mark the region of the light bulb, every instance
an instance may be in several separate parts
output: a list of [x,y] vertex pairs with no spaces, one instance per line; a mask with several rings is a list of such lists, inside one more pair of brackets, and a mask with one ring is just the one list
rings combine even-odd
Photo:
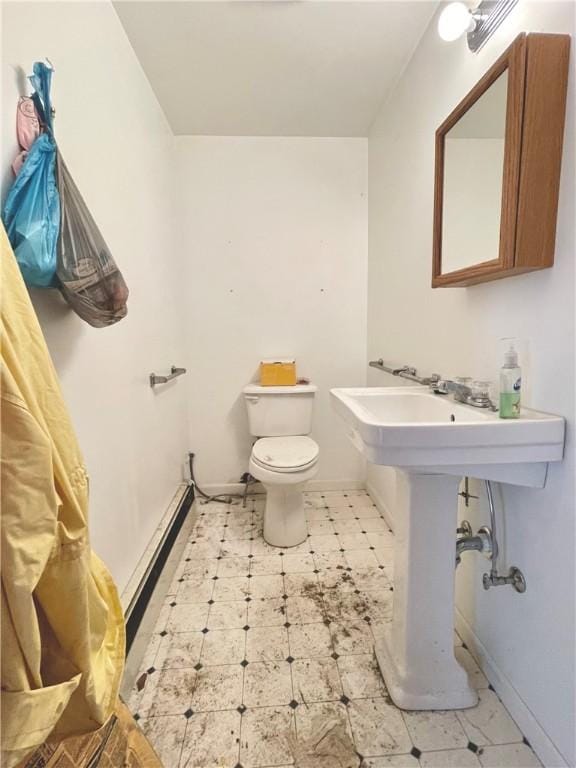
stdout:
[[475,26],[475,22],[471,12],[464,2],[451,2],[442,12],[438,21],[438,32],[440,36],[444,41],[451,42],[457,39],[466,32],[473,30]]

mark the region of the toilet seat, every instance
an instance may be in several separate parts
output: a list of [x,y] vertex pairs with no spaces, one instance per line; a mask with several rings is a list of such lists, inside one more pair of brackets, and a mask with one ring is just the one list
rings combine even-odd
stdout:
[[261,438],[254,444],[251,457],[255,464],[267,470],[282,473],[291,473],[303,471],[315,465],[318,459],[319,447],[314,440],[305,436],[289,436],[281,437]]

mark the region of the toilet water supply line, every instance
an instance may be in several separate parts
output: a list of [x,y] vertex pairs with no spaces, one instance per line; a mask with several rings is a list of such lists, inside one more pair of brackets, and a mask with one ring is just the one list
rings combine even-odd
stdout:
[[457,533],[465,534],[456,541],[456,567],[460,564],[462,552],[473,550],[482,552],[491,559],[490,573],[483,574],[483,586],[486,591],[494,586],[501,586],[510,585],[518,592],[523,594],[526,590],[526,580],[520,569],[514,566],[510,568],[507,576],[498,575],[498,559],[499,551],[497,531],[495,505],[490,481],[485,480],[485,484],[490,516],[490,527],[481,527],[476,535],[472,535],[472,527],[468,521],[463,521]]
[[[196,493],[203,498],[203,504],[214,502],[228,504],[234,504],[233,499],[238,498],[245,499],[246,493],[242,494],[238,493],[210,495],[203,491],[195,480],[193,464],[195,455],[193,452],[189,452],[188,455],[190,478],[191,483]],[[246,490],[248,484],[246,482]]]

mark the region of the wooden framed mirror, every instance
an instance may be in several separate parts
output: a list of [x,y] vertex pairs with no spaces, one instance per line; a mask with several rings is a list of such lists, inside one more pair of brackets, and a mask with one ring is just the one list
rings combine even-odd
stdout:
[[436,142],[432,287],[466,286],[552,266],[553,262],[567,87],[570,39],[568,35],[522,33],[459,104],[436,131]]

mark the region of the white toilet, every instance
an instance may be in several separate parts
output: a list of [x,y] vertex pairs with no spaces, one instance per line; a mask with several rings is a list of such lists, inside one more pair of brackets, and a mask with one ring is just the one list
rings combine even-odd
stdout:
[[319,447],[316,442],[307,436],[311,430],[313,402],[317,387],[309,384],[290,386],[271,386],[247,385],[243,391],[247,407],[250,431],[252,435],[259,438],[253,446],[249,466],[249,473],[264,485],[267,493],[263,531],[264,539],[271,545],[282,547],[296,546],[307,538],[307,529],[304,509],[303,492],[305,484],[316,476],[319,453]]

